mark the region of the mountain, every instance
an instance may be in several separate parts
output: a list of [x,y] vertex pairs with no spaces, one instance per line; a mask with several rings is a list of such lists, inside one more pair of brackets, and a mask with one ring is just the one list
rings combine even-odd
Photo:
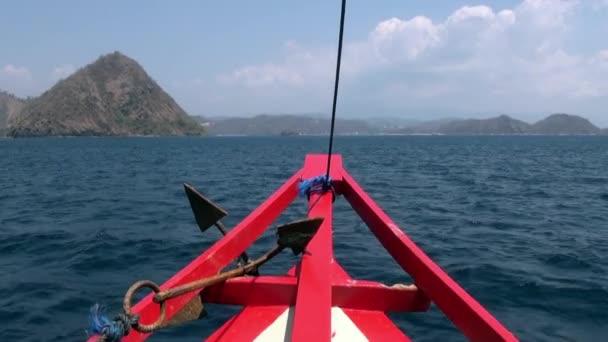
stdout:
[[389,133],[414,134],[436,134],[459,135],[476,135],[474,134],[488,135],[501,134],[499,135],[522,134],[529,133],[530,127],[528,123],[512,118],[506,115],[502,115],[497,117],[485,119],[456,119],[452,118],[435,120],[420,123],[411,127],[407,127],[402,129],[393,130]]
[[427,121],[420,123],[414,127],[413,127],[418,133],[437,132],[441,131],[441,127],[447,126],[453,122],[459,121],[463,119],[448,118],[440,119]]
[[[600,134],[600,129],[595,126],[585,119],[575,115],[555,114],[532,125],[505,115],[487,119],[460,119],[450,118],[427,121],[400,120],[390,118],[344,119],[336,118],[336,134],[434,134],[457,135],[487,135],[570,134],[574,135],[587,134]],[[330,127],[330,122],[329,118],[312,117],[307,115],[270,115],[264,114],[251,117],[222,117],[195,117],[202,125],[207,126],[210,134],[219,135],[293,135],[328,134]]]
[[600,134],[603,135],[608,135],[608,128],[603,128],[605,129],[601,129]]
[[388,130],[387,133],[408,134],[435,134],[458,135],[511,135],[534,134],[559,135],[561,134],[574,135],[602,134],[601,130],[586,119],[579,116],[564,114],[554,114],[532,125],[520,120],[514,119],[506,115],[502,115],[494,118],[484,119],[451,119],[430,121],[418,124],[413,126],[400,129]]
[[553,114],[531,126],[531,132],[537,134],[549,134],[553,135],[558,134],[579,134],[583,135],[590,134],[600,134],[600,129],[584,118],[578,116],[566,114]]
[[446,119],[440,119],[420,122],[416,124],[409,127],[387,130],[387,133],[396,134],[439,134],[442,132],[442,128],[454,122],[464,121],[461,119],[444,118]]
[[445,134],[524,134],[528,132],[530,128],[530,125],[522,121],[514,119],[506,115],[502,115],[498,117],[486,119],[476,119],[458,120],[449,122],[440,126],[439,132]]
[[204,134],[204,128],[189,116],[145,71],[136,61],[118,52],[114,52],[100,57],[93,63],[86,66],[67,78],[60,81],[42,95],[27,102],[9,129],[8,134],[13,137],[30,136],[130,135],[197,135]]
[[370,126],[379,130],[395,130],[417,126],[426,122],[416,119],[402,118],[398,117],[382,116],[376,116],[372,119],[366,118],[356,118],[362,121],[367,122]]
[[[288,114],[274,115],[263,114],[252,117],[209,118],[208,129],[210,134],[217,135],[276,135],[329,134],[331,122],[329,118],[319,118],[302,115],[292,115]],[[364,134],[379,133],[379,131],[363,120],[349,119],[336,119],[335,130],[336,134]]]
[[25,101],[13,95],[6,92],[0,91],[0,136],[3,136],[12,122],[14,120],[25,104]]

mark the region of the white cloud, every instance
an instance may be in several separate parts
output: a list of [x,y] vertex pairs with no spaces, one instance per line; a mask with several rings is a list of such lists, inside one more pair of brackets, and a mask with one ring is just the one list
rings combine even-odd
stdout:
[[221,85],[241,85],[247,87],[259,87],[283,85],[298,87],[304,86],[319,79],[330,80],[331,69],[330,65],[331,57],[329,50],[308,50],[301,47],[293,42],[287,42],[283,49],[283,53],[284,57],[282,62],[268,63],[241,67],[229,73],[219,75],[217,79]]
[[278,83],[283,83],[289,85],[300,85],[303,81],[303,76],[299,71],[288,66],[269,63],[268,64],[242,67],[228,75],[223,75],[218,79],[223,83],[228,84],[241,83],[246,86],[253,86],[251,87],[272,85]]
[[371,34],[366,45],[374,52],[381,62],[388,62],[402,59],[411,60],[418,58],[427,50],[439,44],[441,40],[439,27],[433,24],[430,19],[422,16],[418,16],[408,20],[402,20],[394,18],[379,23]]
[[[437,23],[424,16],[418,16],[408,19],[391,18],[378,23],[365,40],[350,42],[345,45],[343,56],[343,72],[346,77],[372,73],[380,69],[416,67],[425,69],[452,70],[470,68],[476,51],[492,47],[498,35],[505,31],[516,22],[516,14],[511,10],[503,10],[497,13],[487,6],[467,6],[457,10],[443,22]],[[225,84],[238,84],[250,87],[274,86],[280,84],[287,86],[298,86],[330,81],[335,63],[335,49],[305,49],[293,43],[289,43],[283,61],[241,67],[228,74],[221,75],[219,79]]]
[[606,50],[600,50],[596,56],[599,61],[603,63],[608,63],[608,49],[604,49]]
[[21,66],[16,66],[12,64],[7,64],[1,69],[2,73],[5,77],[20,81],[28,81],[32,80],[32,75],[28,68]]
[[[396,112],[409,108],[433,107],[439,102],[448,108],[524,111],[575,109],[586,101],[608,98],[608,49],[590,53],[574,52],[568,49],[566,42],[583,2],[574,0],[526,0],[511,9],[494,9],[488,6],[467,6],[457,9],[443,20],[435,22],[424,16],[409,18],[389,18],[378,23],[363,40],[347,41],[344,45],[341,95],[345,103],[363,103],[363,97],[369,100],[368,106],[380,110],[388,108]],[[260,104],[259,98],[264,97],[269,102],[287,94],[310,93],[311,89],[321,89],[330,93],[333,85],[336,47],[306,48],[290,41],[283,50],[282,58],[272,62],[247,65],[218,77],[222,85],[250,89],[250,93],[240,91],[239,96],[257,95],[256,105]],[[324,94],[317,97],[304,96],[300,102],[292,103],[290,107],[305,111],[312,106],[321,107],[331,103]],[[350,109],[356,112],[355,104]]]
[[492,20],[495,16],[493,10],[487,6],[479,5],[481,6],[476,6],[468,7],[470,6],[465,6],[459,9],[449,16],[447,20],[448,23],[456,24],[466,20],[473,19]]
[[565,28],[567,26],[566,22],[573,14],[575,7],[581,3],[577,0],[525,0],[516,8],[516,12],[526,23],[532,29],[551,30]]
[[54,68],[53,69],[51,73],[51,78],[54,80],[62,79],[67,77],[71,75],[76,69],[73,65],[69,64],[65,65],[58,66]]

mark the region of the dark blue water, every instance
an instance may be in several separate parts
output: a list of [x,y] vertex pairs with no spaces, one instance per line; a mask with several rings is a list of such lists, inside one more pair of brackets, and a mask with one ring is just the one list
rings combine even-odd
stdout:
[[[0,140],[0,341],[83,341],[89,308],[95,301],[106,305],[111,314],[119,311],[124,292],[135,280],[148,279],[161,283],[220,237],[215,230],[202,235],[196,226],[181,184],[191,182],[230,212],[226,222],[230,227],[242,219],[302,165],[306,152],[325,152],[327,138],[287,137],[283,138],[88,138]],[[457,281],[521,339],[527,341],[596,341],[608,339],[608,138],[593,137],[337,137],[336,150],[344,155],[345,166],[364,188],[403,229]],[[335,250],[338,260],[353,277],[393,283],[409,281],[342,198],[338,199],[335,211]],[[464,340],[435,306],[428,312],[390,315],[414,341]],[[208,319],[154,335],[151,341],[200,341],[237,310],[213,306]],[[263,268],[265,273],[284,273],[296,259],[285,253]],[[305,202],[299,199],[279,221],[284,222],[305,216]],[[266,234],[249,253],[255,256],[272,246],[272,236]]]

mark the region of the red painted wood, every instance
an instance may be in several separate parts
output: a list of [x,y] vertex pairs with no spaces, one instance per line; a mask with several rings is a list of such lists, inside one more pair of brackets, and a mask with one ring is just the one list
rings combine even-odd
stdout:
[[[307,154],[305,159],[304,166],[302,173],[302,178],[307,179],[312,178],[318,176],[325,175],[327,166],[327,154]],[[332,154],[331,164],[330,169],[330,177],[334,181],[338,182],[342,180],[342,173],[343,169],[342,156],[338,154]]]
[[[295,304],[291,341],[331,341],[331,306],[339,306],[370,341],[411,341],[386,315],[384,311],[428,310],[430,298],[471,341],[517,341],[517,339],[423,252],[373,201],[343,168],[341,155],[333,155],[331,175],[337,192],[343,195],[401,267],[413,277],[418,287],[424,291],[407,292],[390,288],[375,282],[353,280],[333,258],[332,231],[332,194],[311,194],[309,201],[310,217],[323,216],[325,220],[298,265],[289,270],[287,276],[279,277],[270,276],[237,278],[203,290],[203,301],[247,306],[223,325],[209,337],[207,341],[242,341],[253,340],[271,324],[291,305]],[[327,159],[327,155],[313,154],[306,157],[304,168],[295,174],[226,236],[161,286],[165,289],[217,273],[229,264],[263,233],[296,196],[298,180],[324,175]],[[140,314],[145,324],[157,319],[158,307],[148,295],[135,306],[133,311]],[[171,317],[197,293],[193,292],[167,301],[167,320]],[[133,331],[122,341],[142,341],[150,335]]]
[[352,280],[341,284],[334,284],[332,294],[332,305],[343,308],[356,309],[360,309],[372,311],[391,312],[401,312],[428,311],[430,304],[430,300],[420,291],[400,290],[388,287],[380,283],[365,281]]
[[392,342],[405,341],[412,341],[384,314],[377,311],[356,310],[350,309],[343,309],[344,312],[366,337],[370,341],[388,341]]
[[[373,311],[353,310],[347,309],[344,311],[347,315],[359,328],[364,335],[371,341],[392,341],[396,342],[403,341],[411,341],[383,312]],[[351,279],[339,264],[339,263],[333,259],[330,261],[331,277],[333,283],[345,282]],[[342,175],[343,167],[335,168],[333,165],[331,171],[331,177],[333,178],[336,189],[339,194],[341,191]],[[297,266],[293,266],[286,274],[292,276],[297,275]],[[331,161],[334,166],[339,162],[341,167],[341,159],[337,163],[333,160]],[[313,177],[317,175],[312,172],[306,177]],[[314,158],[310,154],[307,158]],[[316,158],[324,158],[320,157],[313,156]]]
[[204,341],[213,342],[219,341],[226,342],[234,341],[239,342],[252,341],[258,336],[282,314],[288,308],[285,306],[256,306],[252,307],[247,307],[224,324]]
[[348,274],[342,267],[338,262],[338,261],[334,259],[331,263],[332,273],[332,282],[335,283],[343,283],[349,281],[353,280],[352,279]]
[[[252,306],[245,308],[242,312],[227,322],[205,341],[251,341],[265,330],[288,306],[272,306],[268,307]],[[344,309],[345,314],[354,322],[365,336],[371,341],[392,341],[397,342],[410,340],[383,312],[375,311]],[[347,282],[350,278],[338,263],[332,263],[332,274],[337,282]],[[288,283],[291,277],[264,277],[271,282],[276,281],[279,283]],[[240,278],[233,283],[245,283],[245,278]],[[295,267],[289,271],[295,272]]]
[[[331,341],[331,300],[332,295],[331,272],[330,264],[333,258],[332,225],[332,215],[333,195],[329,192],[324,194],[311,194],[309,201],[309,217],[321,216],[325,219],[318,231],[309,244],[301,260],[298,275],[298,285],[291,340],[295,342],[322,341]],[[319,176],[326,172],[327,155],[307,155],[302,174],[304,179]],[[332,156],[332,165],[330,176],[334,179],[341,179],[342,164],[341,155]]]
[[348,173],[344,170],[343,175],[342,193],[351,205],[386,249],[402,268],[412,276],[418,286],[471,341],[517,341],[517,338],[502,325],[472,297],[452,279],[417,246],[382,210],[364,191]]
[[[300,172],[297,172],[264,202],[242,221],[224,237],[217,242],[201,255],[167,281],[161,285],[161,289],[167,289],[202,278],[217,274],[220,270],[227,266],[261,235],[267,228],[289,205],[297,195],[297,183],[300,177]],[[152,294],[145,297],[133,307],[133,312],[140,315],[142,323],[147,324],[154,322],[159,316],[159,306],[152,301]],[[198,293],[194,291],[166,301],[166,320],[168,320]],[[123,342],[141,341],[146,339],[151,334],[142,334],[132,329],[128,336],[123,338]],[[96,341],[97,335],[89,338],[89,342]]]
[[[424,311],[428,310],[430,300],[419,291],[404,291],[391,288],[376,282],[347,279],[335,282],[332,286],[332,306],[351,309],[388,312],[401,312]],[[290,306],[295,304],[297,285],[297,278],[281,276],[261,276],[259,277],[241,277],[228,280],[224,283],[207,288],[202,293],[203,302],[221,304],[247,306],[276,305]]]
[[[331,193],[323,194],[310,215],[318,215],[322,209],[325,220],[314,238],[308,245],[307,252],[302,258],[298,279],[298,285],[292,335],[292,342],[307,341],[329,341],[331,336],[331,284],[329,263],[332,257],[331,250],[331,211],[332,197]],[[311,196],[311,202],[317,200],[318,194]]]
[[277,276],[260,276],[258,277],[241,277],[227,280],[225,283],[219,284],[205,289],[202,294],[203,302],[210,303],[247,306],[272,305],[280,305],[289,306],[295,304],[295,296],[297,288],[297,278],[293,277]]
[[[411,341],[384,313],[377,311],[372,311],[345,309],[344,312],[366,337],[370,341],[389,341],[393,342],[406,341]],[[346,282],[352,279],[337,261],[331,264],[332,268],[332,277],[334,282]]]

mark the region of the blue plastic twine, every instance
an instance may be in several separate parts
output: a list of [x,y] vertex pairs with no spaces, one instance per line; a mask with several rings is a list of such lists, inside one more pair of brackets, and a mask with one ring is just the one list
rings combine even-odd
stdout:
[[324,175],[321,176],[319,176],[309,179],[300,181],[298,185],[298,195],[303,198],[314,192],[322,192],[327,181],[330,185],[332,181],[331,178]]
[[99,306],[99,304],[95,304],[90,310],[89,325],[89,335],[100,335],[104,337],[104,341],[111,342],[120,342],[122,338],[129,333],[132,324],[137,323],[138,317],[137,315],[132,318],[130,318],[123,314],[118,315],[114,320],[110,320],[105,314],[104,309]]

